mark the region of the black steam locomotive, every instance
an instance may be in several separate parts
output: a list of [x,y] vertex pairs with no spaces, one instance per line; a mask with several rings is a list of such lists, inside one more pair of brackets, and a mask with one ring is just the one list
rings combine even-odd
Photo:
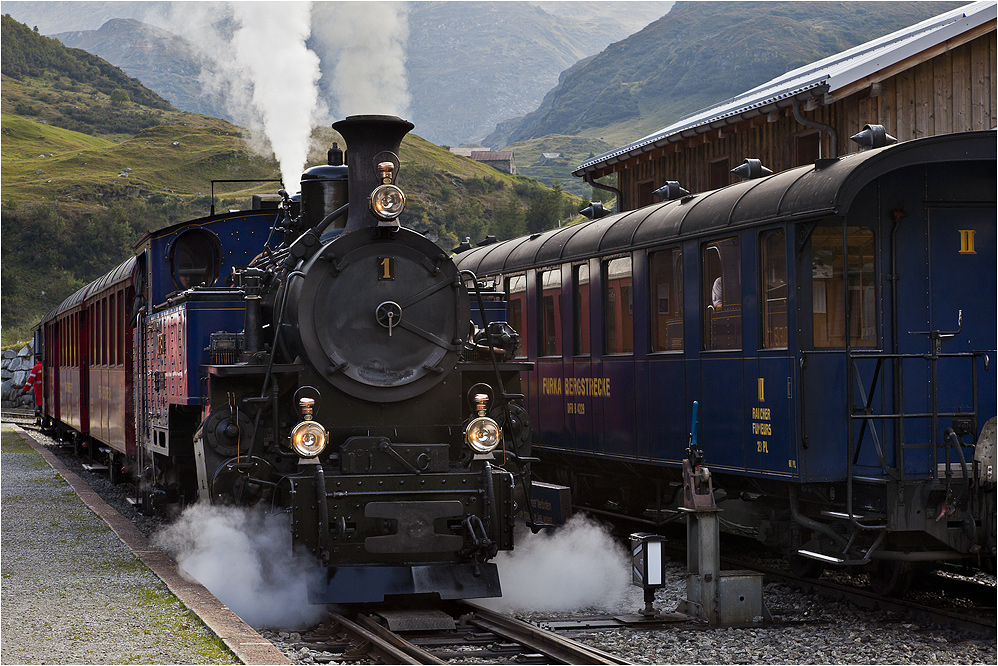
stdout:
[[458,270],[447,254],[426,238],[399,225],[406,198],[399,186],[399,145],[413,124],[388,116],[354,116],[333,125],[347,143],[347,166],[334,145],[329,162],[302,175],[300,199],[283,192],[276,207],[214,215],[147,234],[133,257],[65,301],[42,321],[37,332],[44,359],[46,424],[85,447],[117,477],[131,472],[147,510],[175,507],[194,501],[257,506],[288,515],[293,546],[324,565],[325,581],[310,591],[310,600],[319,603],[379,601],[386,595],[436,593],[442,598],[487,597],[501,594],[494,555],[513,547],[514,493],[528,488],[529,418],[521,405],[520,374],[527,364],[510,362],[518,336],[506,323],[502,294],[484,292],[472,273]]

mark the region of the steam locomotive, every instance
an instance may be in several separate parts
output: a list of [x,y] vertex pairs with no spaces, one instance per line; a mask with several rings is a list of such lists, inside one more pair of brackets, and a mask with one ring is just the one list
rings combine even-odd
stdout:
[[811,576],[830,566],[863,567],[878,591],[901,594],[921,567],[952,563],[994,571],[996,551],[995,373],[996,310],[995,131],[953,134],[888,145],[883,127],[873,126],[856,136],[873,148],[690,196],[674,182],[661,189],[667,201],[589,222],[473,249],[458,255],[457,262],[508,295],[510,321],[524,336],[519,356],[535,364],[525,379],[526,404],[534,420],[535,479],[571,486],[575,504],[657,525],[681,517],[683,459],[690,436],[692,404],[698,401],[702,423],[698,436],[718,499],[720,528],[787,550],[794,568]]
[[484,291],[472,273],[458,270],[447,254],[425,237],[399,225],[406,197],[399,185],[399,146],[413,124],[391,116],[352,116],[333,125],[347,143],[347,165],[335,143],[328,162],[302,174],[300,197],[282,191],[274,206],[257,196],[253,210],[215,214],[149,233],[139,241],[135,255],[72,296],[45,317],[36,331],[45,374],[44,425],[88,452],[94,464],[106,466],[113,480],[134,479],[144,510],[174,510],[193,501],[252,506],[287,515],[292,548],[319,561],[326,576],[309,591],[312,603],[378,602],[388,595],[436,594],[445,599],[501,595],[494,555],[513,548],[514,493],[525,495],[529,484],[530,424],[520,396],[520,374],[529,364],[511,361],[519,336],[506,322],[503,295]]

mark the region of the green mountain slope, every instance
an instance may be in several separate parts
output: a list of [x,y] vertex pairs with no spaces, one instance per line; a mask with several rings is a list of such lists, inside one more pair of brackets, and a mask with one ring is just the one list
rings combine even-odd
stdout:
[[548,93],[540,107],[518,123],[506,125],[501,132],[491,135],[485,142],[495,147],[552,134],[598,137],[618,146],[667,125],[685,115],[740,93],[795,68],[936,15],[965,3],[951,2],[677,2],[670,13],[625,40],[612,44],[597,56],[564,72],[558,85]]
[[67,49],[59,41],[42,36],[11,18],[9,14],[2,17],[2,39],[0,43],[0,72],[18,81],[26,77],[50,77],[69,87],[85,83],[99,92],[109,95],[116,90],[123,90],[133,102],[154,108],[168,110],[173,108],[168,102],[116,67],[96,56],[78,49]]

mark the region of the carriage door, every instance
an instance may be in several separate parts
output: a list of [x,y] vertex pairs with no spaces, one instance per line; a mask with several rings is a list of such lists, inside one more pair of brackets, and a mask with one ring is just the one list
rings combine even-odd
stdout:
[[[965,442],[976,438],[987,419],[995,415],[995,375],[985,371],[985,358],[970,353],[995,349],[995,293],[995,208],[933,207],[927,210],[925,245],[898,249],[913,275],[919,276],[920,283],[909,290],[903,289],[899,302],[899,350],[904,354],[925,354],[927,360],[906,362],[903,390],[904,412],[922,410],[926,413],[947,414],[977,412],[977,417],[943,416],[910,425],[920,427],[921,442],[942,443],[944,429],[965,430],[970,437],[964,437]],[[905,451],[906,467],[911,468],[917,460]],[[977,372],[977,395],[971,380],[974,368]],[[910,441],[908,419],[905,420],[905,441]],[[935,453],[942,464],[942,449]]]
[[[875,229],[865,225],[833,223],[814,227],[809,236],[809,249],[799,254],[799,321],[801,329],[801,396],[803,428],[798,470],[802,481],[837,481],[846,478],[847,458],[842,443],[849,440],[850,412],[846,406],[851,395],[855,404],[867,405],[882,414],[890,401],[882,385],[885,377],[882,354],[875,353],[878,342],[878,294]],[[855,428],[856,455],[853,461],[853,474],[878,477],[895,464],[893,449],[885,444],[884,424],[871,421]],[[812,348],[808,350],[807,329],[810,333]]]
[[792,430],[795,420],[791,411],[791,399],[793,395],[793,358],[789,351],[788,288],[788,243],[785,228],[762,231],[758,237],[757,314],[759,319],[758,364],[754,378],[746,363],[745,392],[746,466],[748,470],[794,477],[797,473],[796,436]]
[[702,350],[700,356],[700,433],[708,463],[719,468],[744,469],[746,465],[745,450],[730,443],[741,441],[744,433],[742,416],[745,412],[743,388],[742,314],[741,241],[737,236],[706,242],[700,246],[702,322]]

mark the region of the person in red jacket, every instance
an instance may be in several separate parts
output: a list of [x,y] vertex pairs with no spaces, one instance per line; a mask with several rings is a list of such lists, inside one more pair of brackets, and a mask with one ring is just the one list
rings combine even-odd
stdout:
[[36,424],[40,423],[42,412],[43,390],[43,367],[41,361],[37,360],[28,377],[26,383],[21,391],[26,394],[33,386],[34,390],[35,413]]

